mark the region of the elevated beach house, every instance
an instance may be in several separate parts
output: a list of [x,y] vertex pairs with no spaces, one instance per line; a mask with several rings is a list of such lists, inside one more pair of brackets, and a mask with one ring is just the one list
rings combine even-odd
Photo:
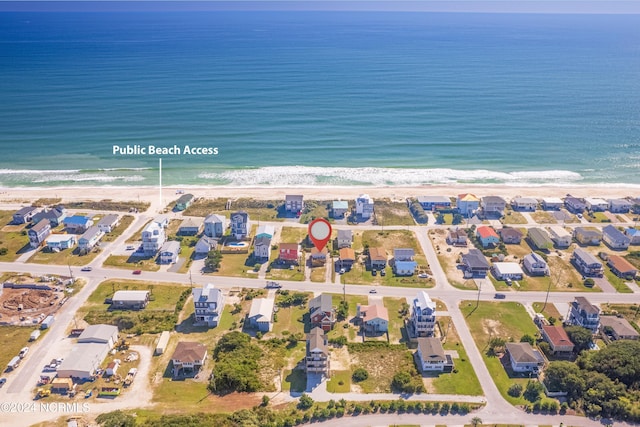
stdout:
[[499,230],[500,237],[505,244],[520,244],[523,237],[523,233],[519,229],[511,227],[504,227]]
[[550,270],[546,261],[538,254],[534,252],[526,255],[523,259],[523,266],[525,271],[531,276],[546,276],[550,274]]
[[321,294],[309,301],[309,314],[312,327],[318,327],[327,332],[332,329],[336,321],[336,311],[332,301],[332,296],[329,294]]
[[203,222],[201,218],[189,217],[182,221],[179,227],[178,231],[178,235],[183,236],[194,236],[199,235],[201,231],[203,226]]
[[506,201],[502,197],[498,196],[486,196],[481,198],[480,205],[482,211],[482,215],[486,218],[499,218],[503,216],[506,205]]
[[600,245],[602,238],[602,232],[594,228],[576,227],[574,230],[573,235],[574,239],[581,245],[591,245],[596,246]]
[[379,304],[363,305],[358,304],[356,317],[360,320],[362,327],[365,333],[375,334],[387,332],[389,319],[387,309],[380,302]]
[[422,207],[425,211],[431,211],[448,210],[452,209],[452,204],[451,199],[445,196],[418,196],[417,199],[418,202]]
[[567,354],[573,352],[575,346],[562,326],[558,325],[543,325],[541,331],[542,338],[549,344],[551,351],[555,354],[561,353]]
[[440,372],[444,371],[445,367],[452,368],[453,364],[451,358],[446,356],[440,339],[435,337],[421,337],[417,339],[417,348],[414,357],[418,365],[419,372],[431,372],[435,371]]
[[247,323],[250,327],[255,329],[264,333],[272,330],[273,324],[273,319],[274,299],[270,298],[254,298],[252,301],[250,310],[247,319]]
[[640,245],[640,229],[632,228],[626,228],[625,231],[625,235],[627,235],[630,239],[630,245]]
[[636,278],[638,271],[632,264],[623,257],[618,255],[608,255],[607,260],[607,264],[615,275],[621,278],[628,280],[633,280]]
[[254,239],[254,257],[260,260],[267,260],[270,258],[271,250],[271,245],[272,239],[267,236],[261,236],[263,237],[258,237]]
[[609,199],[608,202],[609,205],[608,208],[611,213],[627,213],[631,210],[632,204],[629,200],[625,199]]
[[115,292],[111,300],[112,302],[111,309],[123,310],[127,309],[136,310],[143,309],[148,305],[150,298],[150,292],[147,290],[120,290]]
[[564,203],[562,199],[555,197],[547,197],[543,198],[541,203],[542,209],[547,210],[560,210],[564,205]]
[[86,252],[90,251],[97,245],[100,240],[104,235],[104,232],[97,226],[92,226],[86,231],[82,234],[78,240],[78,245],[80,250]]
[[479,226],[476,230],[476,237],[480,242],[483,248],[495,247],[499,244],[500,240],[499,236],[493,228],[489,226]]
[[76,235],[70,234],[50,234],[45,241],[47,248],[50,250],[56,251],[73,248],[77,243],[77,239]]
[[602,277],[604,273],[604,269],[602,263],[592,254],[581,248],[576,248],[573,253],[571,259],[572,262],[578,271],[585,277]]
[[195,198],[193,194],[184,194],[180,196],[176,202],[175,206],[175,210],[178,211],[183,211],[187,209],[193,202]]
[[532,212],[536,210],[538,205],[537,199],[533,198],[522,197],[518,197],[511,200],[511,205],[514,211],[521,211]]
[[351,248],[341,248],[339,251],[339,268],[349,272],[355,262],[355,251]]
[[356,215],[361,216],[362,219],[367,219],[371,217],[374,212],[374,200],[367,194],[362,194],[357,197],[355,201],[356,209]]
[[47,219],[49,222],[52,228],[58,227],[61,223],[62,224],[67,215],[66,209],[61,205],[59,205],[51,209],[45,209],[35,214],[32,219],[33,223],[36,224],[43,219]]
[[304,206],[303,195],[285,195],[285,208],[286,212],[296,214],[303,212]]
[[51,227],[49,221],[46,219],[42,219],[28,230],[27,232],[29,239],[30,246],[33,248],[37,248],[44,242],[51,232]]
[[416,337],[423,337],[432,336],[434,332],[436,321],[436,303],[431,300],[427,292],[423,291],[419,291],[416,297],[412,300],[410,324],[412,335]]
[[466,247],[468,243],[468,238],[467,234],[465,230],[461,228],[456,227],[449,230],[447,234],[447,238],[446,239],[447,243],[453,246],[462,246]]
[[538,250],[547,251],[553,248],[553,242],[550,237],[544,229],[538,228],[529,228],[527,238],[532,247]]
[[349,248],[352,246],[353,240],[353,232],[350,230],[338,230],[337,233],[337,245],[339,249],[342,248]]
[[490,268],[490,265],[480,250],[474,248],[469,250],[467,254],[462,254],[462,264],[465,278],[485,278]]
[[222,215],[214,214],[210,214],[205,218],[204,223],[204,234],[209,237],[216,238],[223,236],[226,229],[227,219]]
[[39,210],[39,208],[32,206],[27,206],[20,209],[13,214],[13,218],[12,223],[15,224],[23,224],[31,222],[33,217]]
[[608,209],[609,205],[609,204],[606,200],[599,198],[585,198],[586,209],[592,212],[603,212]]
[[567,248],[571,245],[572,241],[572,236],[570,232],[569,232],[563,227],[557,225],[549,227],[549,233],[551,238],[556,248]]
[[337,200],[332,202],[332,206],[331,213],[333,218],[337,219],[344,218],[344,217],[348,211],[348,202],[346,201]]
[[592,304],[584,297],[575,297],[574,301],[571,304],[567,323],[580,326],[590,330],[594,334],[597,332],[600,325],[600,309],[596,306]]
[[281,243],[279,246],[279,262],[285,264],[298,264],[301,254],[301,246],[297,243]]
[[206,362],[207,354],[207,347],[201,343],[193,342],[179,341],[171,357],[172,365],[172,374],[174,377],[188,372],[189,373],[198,372]]
[[327,337],[324,330],[318,327],[314,327],[307,336],[305,358],[305,363],[304,363],[306,374],[319,374],[326,377],[330,376],[330,361],[328,343]]
[[600,316],[600,333],[609,337],[614,340],[618,340],[622,339],[629,340],[640,340],[640,335],[626,319],[622,317],[612,316]]
[[217,240],[211,237],[204,235],[198,241],[195,246],[194,252],[197,258],[202,258],[207,256],[210,251],[218,249],[217,248],[218,243]]
[[371,269],[376,270],[385,269],[387,262],[387,255],[385,249],[382,247],[370,247],[368,253],[369,251],[369,262]]
[[515,262],[494,262],[491,269],[494,277],[499,280],[521,280],[524,274],[519,264]]
[[160,223],[156,221],[152,221],[143,229],[142,234],[142,244],[145,255],[149,256],[154,254],[158,252],[166,240],[165,229]]
[[250,218],[248,213],[244,211],[239,211],[231,214],[230,219],[231,235],[237,240],[243,240],[248,238],[251,228]]
[[75,215],[74,216],[68,217],[63,220],[64,228],[70,233],[75,233],[80,234],[85,232],[89,227],[93,226],[94,223],[91,217],[87,216]]
[[120,221],[120,216],[116,214],[107,214],[98,221],[97,226],[103,233],[110,233],[119,225]]
[[577,214],[582,214],[586,208],[586,204],[584,199],[571,196],[567,196],[564,200],[565,206],[568,211]]
[[180,242],[176,241],[166,241],[162,246],[159,251],[159,262],[162,264],[172,264],[177,262],[179,254],[181,250]]
[[221,290],[214,287],[214,285],[209,283],[200,288],[194,288],[192,292],[194,307],[194,324],[199,325],[201,324],[210,327],[216,327],[218,324],[224,308],[224,298]]
[[510,364],[513,371],[519,373],[523,373],[528,372],[537,373],[544,364],[544,358],[539,351],[535,349],[527,342],[523,342],[517,343],[513,342],[509,342],[505,344],[506,351],[509,356]]
[[480,199],[473,194],[469,193],[466,193],[457,195],[456,203],[456,207],[459,213],[464,216],[468,218],[474,216],[479,209],[480,205]]
[[611,249],[616,250],[627,250],[632,240],[621,231],[613,225],[608,225],[602,229],[602,239]]

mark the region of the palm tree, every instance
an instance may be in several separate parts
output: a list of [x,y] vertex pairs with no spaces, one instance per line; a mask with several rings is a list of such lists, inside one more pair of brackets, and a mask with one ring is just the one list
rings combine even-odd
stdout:
[[473,426],[478,426],[482,424],[482,420],[481,418],[476,416],[472,418],[471,422]]

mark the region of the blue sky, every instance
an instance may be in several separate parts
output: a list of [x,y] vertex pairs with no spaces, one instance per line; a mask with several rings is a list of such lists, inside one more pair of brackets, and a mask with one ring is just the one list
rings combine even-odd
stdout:
[[282,1],[257,0],[251,1],[151,1],[147,0],[137,1],[46,1],[25,0],[21,1],[0,1],[0,11],[170,11],[209,10],[329,10],[344,11],[348,10],[397,11],[465,12],[508,13],[640,13],[640,1],[592,1],[570,0],[561,1],[515,0],[482,1],[476,0],[458,1],[454,0],[444,1],[380,1],[304,0]]

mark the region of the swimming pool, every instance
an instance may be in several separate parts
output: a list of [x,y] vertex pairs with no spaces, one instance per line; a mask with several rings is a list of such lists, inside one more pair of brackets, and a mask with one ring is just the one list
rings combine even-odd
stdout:
[[243,247],[247,246],[247,243],[243,242],[230,242],[232,243],[228,243],[227,246],[232,247]]

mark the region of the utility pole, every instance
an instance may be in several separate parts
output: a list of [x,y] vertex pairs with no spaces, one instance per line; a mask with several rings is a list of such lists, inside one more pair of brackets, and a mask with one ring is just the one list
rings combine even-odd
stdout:
[[481,290],[481,286],[482,282],[480,281],[479,283],[478,290],[476,306],[477,309],[479,305],[479,301]]
[[193,291],[193,285],[192,278],[191,269],[189,269],[189,272],[190,286]]
[[73,284],[75,283],[75,279],[74,279],[72,270],[69,262],[68,266],[70,274],[71,279],[71,283]]

